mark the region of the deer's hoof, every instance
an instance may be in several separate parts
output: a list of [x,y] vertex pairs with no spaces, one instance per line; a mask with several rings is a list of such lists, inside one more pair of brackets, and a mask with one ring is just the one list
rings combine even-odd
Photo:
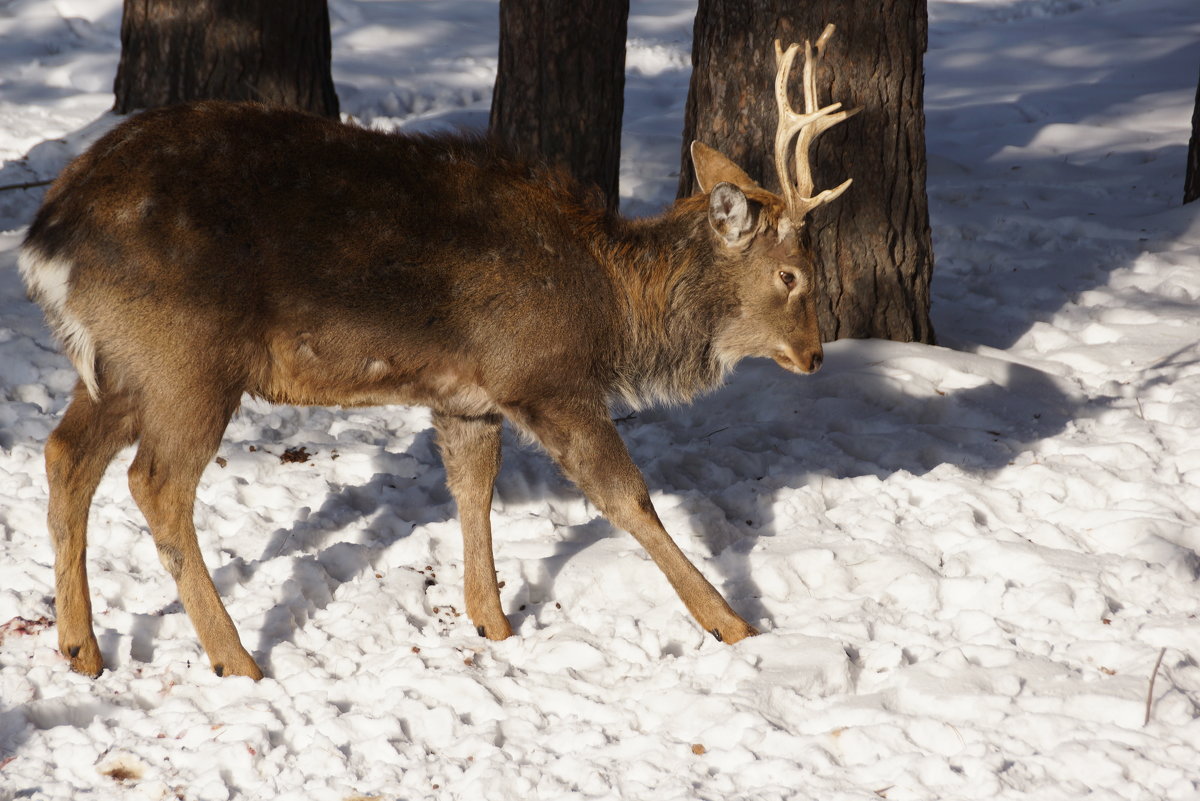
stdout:
[[479,635],[493,641],[498,641],[506,639],[512,635],[512,629],[506,618],[501,616],[499,621],[482,625],[477,625],[476,630]]
[[60,643],[61,652],[66,656],[73,671],[95,678],[103,672],[103,660],[99,650],[98,645],[94,638],[90,638],[78,644],[72,644]]
[[263,673],[255,661],[248,654],[244,653],[233,658],[218,660],[213,660],[213,669],[217,676],[221,677],[230,676],[245,676],[257,681],[263,679]]
[[709,631],[720,643],[733,644],[751,636],[755,636],[760,633],[753,627],[743,621],[739,620],[737,623],[719,628],[714,628]]

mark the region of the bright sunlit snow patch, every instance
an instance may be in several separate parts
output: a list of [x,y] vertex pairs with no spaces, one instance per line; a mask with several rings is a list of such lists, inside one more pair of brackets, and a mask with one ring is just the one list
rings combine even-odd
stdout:
[[[203,553],[247,647],[268,671],[262,683],[214,677],[126,486],[132,451],[120,454],[95,493],[88,554],[94,619],[108,670],[96,681],[71,673],[58,653],[42,449],[76,380],[19,279],[16,251],[44,189],[0,191],[0,798],[232,799],[755,799],[1193,799],[1200,796],[1200,317],[1200,204],[1179,207],[1200,47],[1192,0],[933,0],[926,80],[929,191],[936,255],[933,312],[939,347],[866,340],[831,343],[821,372],[800,378],[763,361],[743,362],[726,387],[686,408],[649,409],[617,422],[664,522],[682,549],[763,635],[728,648],[697,629],[647,554],[600,516],[539,452],[508,432],[492,516],[503,606],[517,636],[497,644],[480,638],[464,615],[462,541],[425,409],[294,409],[246,399],[199,487],[196,518]],[[405,2],[331,1],[335,77],[343,111],[368,126],[421,130],[485,126],[495,68],[498,9],[494,0]],[[50,178],[114,122],[108,91],[119,55],[120,2],[16,0],[0,11],[0,186]],[[654,214],[676,194],[694,7],[678,0],[646,0],[631,7],[621,171],[623,209]],[[1143,727],[1151,672],[1163,648],[1148,725]]]

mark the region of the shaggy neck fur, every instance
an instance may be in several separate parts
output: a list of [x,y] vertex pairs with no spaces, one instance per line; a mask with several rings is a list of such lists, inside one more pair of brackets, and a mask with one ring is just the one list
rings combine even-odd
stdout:
[[683,403],[720,385],[737,359],[723,357],[715,343],[722,327],[738,306],[735,290],[714,254],[715,238],[707,221],[707,195],[683,199],[660,217],[633,221],[619,220],[595,252],[615,287],[620,318],[626,329],[621,354],[617,361],[612,398],[637,409],[654,403]]

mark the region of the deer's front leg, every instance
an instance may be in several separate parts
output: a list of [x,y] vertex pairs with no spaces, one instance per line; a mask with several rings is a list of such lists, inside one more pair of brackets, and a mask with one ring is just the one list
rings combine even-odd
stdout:
[[521,422],[530,428],[566,473],[611,522],[631,533],[646,550],[665,575],[691,614],[704,630],[723,642],[734,643],[758,632],[733,611],[721,595],[686,557],[664,528],[651,502],[644,479],[629,454],[606,410],[587,411],[565,404],[560,407],[544,408],[526,416]]
[[511,627],[501,608],[493,555],[490,519],[494,483],[500,467],[501,439],[501,419],[500,415],[462,416],[435,413],[433,417],[447,475],[447,484],[456,501],[464,543],[464,580],[467,613],[481,635],[493,640],[504,639],[512,635]]

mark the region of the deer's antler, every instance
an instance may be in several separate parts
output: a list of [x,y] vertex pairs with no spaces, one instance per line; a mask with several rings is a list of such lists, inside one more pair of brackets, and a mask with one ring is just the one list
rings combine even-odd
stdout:
[[[779,117],[775,140],[775,165],[791,217],[798,225],[812,209],[838,198],[853,183],[850,178],[837,187],[812,195],[814,187],[810,162],[811,148],[816,138],[827,129],[857,113],[861,109],[841,110],[842,105],[839,101],[822,108],[818,107],[815,75],[826,43],[835,31],[835,25],[828,24],[814,46],[807,39],[804,44],[805,58],[803,75],[804,113],[795,112],[789,100],[787,86],[793,63],[800,48],[799,44],[792,44],[784,51],[779,41],[775,41],[776,65],[775,94]],[[793,151],[795,162],[794,177],[789,165]]]

